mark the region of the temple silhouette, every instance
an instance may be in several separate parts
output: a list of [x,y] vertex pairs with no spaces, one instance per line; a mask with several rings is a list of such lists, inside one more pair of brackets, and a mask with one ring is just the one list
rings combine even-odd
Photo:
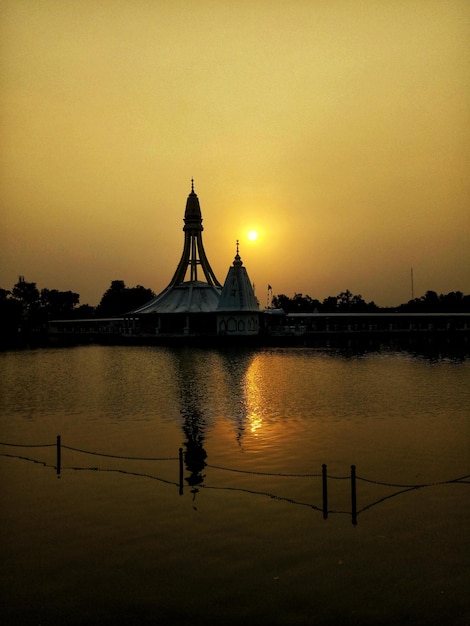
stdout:
[[232,265],[229,269],[223,286],[218,280],[210,264],[204,248],[202,236],[203,229],[201,209],[198,197],[194,190],[194,180],[191,180],[191,193],[187,197],[184,219],[184,241],[182,255],[175,272],[167,287],[154,298],[126,315],[130,331],[138,334],[163,336],[180,335],[246,336],[259,334],[260,324],[260,308],[247,272],[240,257],[238,240],[236,244],[236,254]]
[[183,341],[210,343],[213,338],[217,344],[233,337],[233,344],[243,343],[261,345],[310,345],[316,347],[357,347],[378,350],[384,341],[392,341],[395,345],[436,341],[453,339],[468,344],[468,335],[470,327],[469,314],[462,312],[440,313],[402,313],[391,310],[376,312],[288,312],[268,305],[261,310],[247,271],[242,261],[237,240],[234,259],[223,284],[219,282],[209,262],[203,243],[203,231],[201,207],[192,180],[191,189],[186,202],[183,231],[184,235],[183,250],[175,271],[166,288],[148,302],[131,311],[110,318],[56,319],[48,321],[48,338],[50,342],[73,343],[79,342],[171,344]]

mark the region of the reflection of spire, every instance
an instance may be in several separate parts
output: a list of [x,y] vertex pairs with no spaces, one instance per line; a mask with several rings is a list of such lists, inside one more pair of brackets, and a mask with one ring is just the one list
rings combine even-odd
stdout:
[[177,355],[177,368],[181,401],[181,407],[180,411],[183,421],[182,429],[186,439],[183,444],[185,449],[183,457],[186,468],[190,475],[185,478],[193,493],[197,493],[197,485],[202,484],[205,478],[204,470],[206,463],[207,454],[204,448],[206,422],[201,407],[202,393],[205,387],[198,375],[200,365],[196,358],[194,353],[185,351]]
[[185,235],[183,251],[181,258],[175,273],[168,287],[178,285],[184,283],[188,267],[190,268],[190,274],[189,281],[192,282],[198,281],[198,269],[200,266],[206,282],[210,285],[221,287],[210,265],[206,255],[202,241],[202,231],[203,231],[201,210],[198,197],[194,190],[194,179],[191,179],[191,192],[187,199],[184,220],[185,224],[183,228]]
[[184,443],[186,450],[184,454],[184,458],[185,464],[191,476],[185,478],[190,486],[194,487],[204,481],[205,475],[202,474],[206,465],[205,461],[207,454],[203,446],[204,440],[204,429],[205,423],[202,415],[196,408],[192,408],[188,406],[180,410],[184,420],[183,427],[183,431],[187,439]]

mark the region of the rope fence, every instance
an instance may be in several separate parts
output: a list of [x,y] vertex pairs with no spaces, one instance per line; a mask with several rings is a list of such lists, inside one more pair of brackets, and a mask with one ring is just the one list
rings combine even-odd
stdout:
[[[200,489],[232,491],[267,497],[292,504],[306,507],[322,512],[323,518],[327,520],[329,514],[343,514],[350,515],[353,525],[357,525],[357,515],[387,500],[404,493],[425,488],[451,484],[470,484],[470,474],[447,480],[428,483],[414,484],[406,484],[378,481],[356,475],[356,465],[351,465],[350,474],[341,476],[328,475],[327,470],[327,465],[323,463],[321,473],[286,473],[266,472],[225,467],[217,465],[213,465],[203,462],[201,467],[235,473],[267,477],[290,478],[304,478],[308,479],[321,478],[322,494],[322,507],[307,502],[303,502],[268,492],[229,486],[217,486],[204,484],[204,477],[196,481],[186,478],[193,494]],[[0,446],[20,448],[56,448],[56,464],[54,465],[37,459],[5,453],[0,454],[2,456],[32,462],[55,470],[59,478],[62,471],[88,471],[116,473],[155,480],[162,483],[178,487],[180,496],[184,493],[184,464],[183,449],[179,448],[178,457],[141,457],[122,455],[117,455],[81,449],[63,444],[59,434],[55,443],[43,444],[21,444],[5,442],[0,442]],[[62,453],[64,449],[78,453],[112,459],[140,461],[178,462],[179,478],[178,482],[169,480],[155,475],[120,469],[112,469],[96,467],[90,467],[62,466]],[[328,480],[350,480],[350,511],[332,510],[328,508]],[[384,496],[364,506],[357,510],[357,485],[359,481],[384,487],[400,489],[398,491]]]

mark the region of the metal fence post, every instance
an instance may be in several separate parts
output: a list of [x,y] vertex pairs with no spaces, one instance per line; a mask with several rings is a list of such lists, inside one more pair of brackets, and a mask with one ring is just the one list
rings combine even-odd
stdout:
[[353,525],[357,525],[357,513],[356,490],[356,466],[351,464],[351,499],[352,521]]
[[179,447],[179,495],[182,495],[183,493],[183,449]]
[[60,476],[61,470],[61,437],[59,434],[57,437],[57,457],[56,472],[58,476]]
[[323,507],[323,519],[327,519],[328,515],[328,506],[327,483],[327,465],[323,463],[322,468],[322,485]]

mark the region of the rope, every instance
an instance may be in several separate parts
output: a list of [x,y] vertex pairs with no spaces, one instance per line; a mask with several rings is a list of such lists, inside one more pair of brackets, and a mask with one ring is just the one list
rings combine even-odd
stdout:
[[228,468],[216,465],[206,464],[206,467],[225,471],[255,475],[271,476],[286,477],[309,478],[317,477],[321,477],[321,474],[297,474],[277,473],[263,472],[257,471],[236,469],[232,468]]
[[155,458],[153,457],[136,457],[119,455],[115,455],[85,450],[76,448],[62,444],[62,448],[86,454],[105,457],[109,458],[113,458],[131,460],[154,461],[173,461],[178,460],[178,457]]
[[174,486],[179,486],[179,484],[175,482],[164,479],[153,475],[135,472],[130,472],[125,470],[117,469],[110,469],[95,467],[76,467],[70,466],[68,467],[63,467],[62,470],[87,471],[117,473],[134,476],[152,479],[160,482]]
[[10,443],[0,442],[0,445],[15,447],[35,448],[44,447],[52,447],[57,445],[55,443],[51,444],[18,444]]
[[469,475],[465,475],[459,478],[443,481],[436,482],[425,484],[396,484],[384,482],[377,481],[356,476],[356,480],[361,480],[361,481],[379,485],[384,486],[394,487],[408,489],[417,489],[427,487],[459,482],[465,482],[464,479],[470,478],[470,473]]
[[350,475],[343,476],[339,476],[327,475],[328,480],[329,479],[338,480],[348,480],[351,478]]
[[13,455],[5,453],[1,453],[0,456],[5,457],[23,460],[35,463],[41,465],[45,467],[55,468],[56,467],[52,465],[45,462],[27,457],[15,455]]
[[417,490],[417,487],[408,487],[410,488],[405,488],[399,491],[389,495],[383,497],[365,506],[361,509],[356,512],[356,516],[363,512],[387,500],[407,492]]
[[302,502],[286,497],[280,496],[267,492],[257,491],[244,488],[211,486],[209,485],[201,484],[197,486],[203,489],[222,491],[233,491],[237,492],[248,493],[252,495],[258,495],[268,497],[274,500],[282,501],[301,506],[304,506],[318,511],[322,511],[322,509],[310,503]]
[[[232,468],[228,468],[216,465],[206,464],[206,468],[207,467],[220,470],[233,472],[238,473],[242,473],[254,475],[271,476],[283,477],[302,478],[317,478],[322,477],[322,474],[295,474],[267,472],[263,472],[257,471],[236,469]],[[338,476],[328,475],[328,479],[332,479],[341,480],[350,479],[350,476]]]

